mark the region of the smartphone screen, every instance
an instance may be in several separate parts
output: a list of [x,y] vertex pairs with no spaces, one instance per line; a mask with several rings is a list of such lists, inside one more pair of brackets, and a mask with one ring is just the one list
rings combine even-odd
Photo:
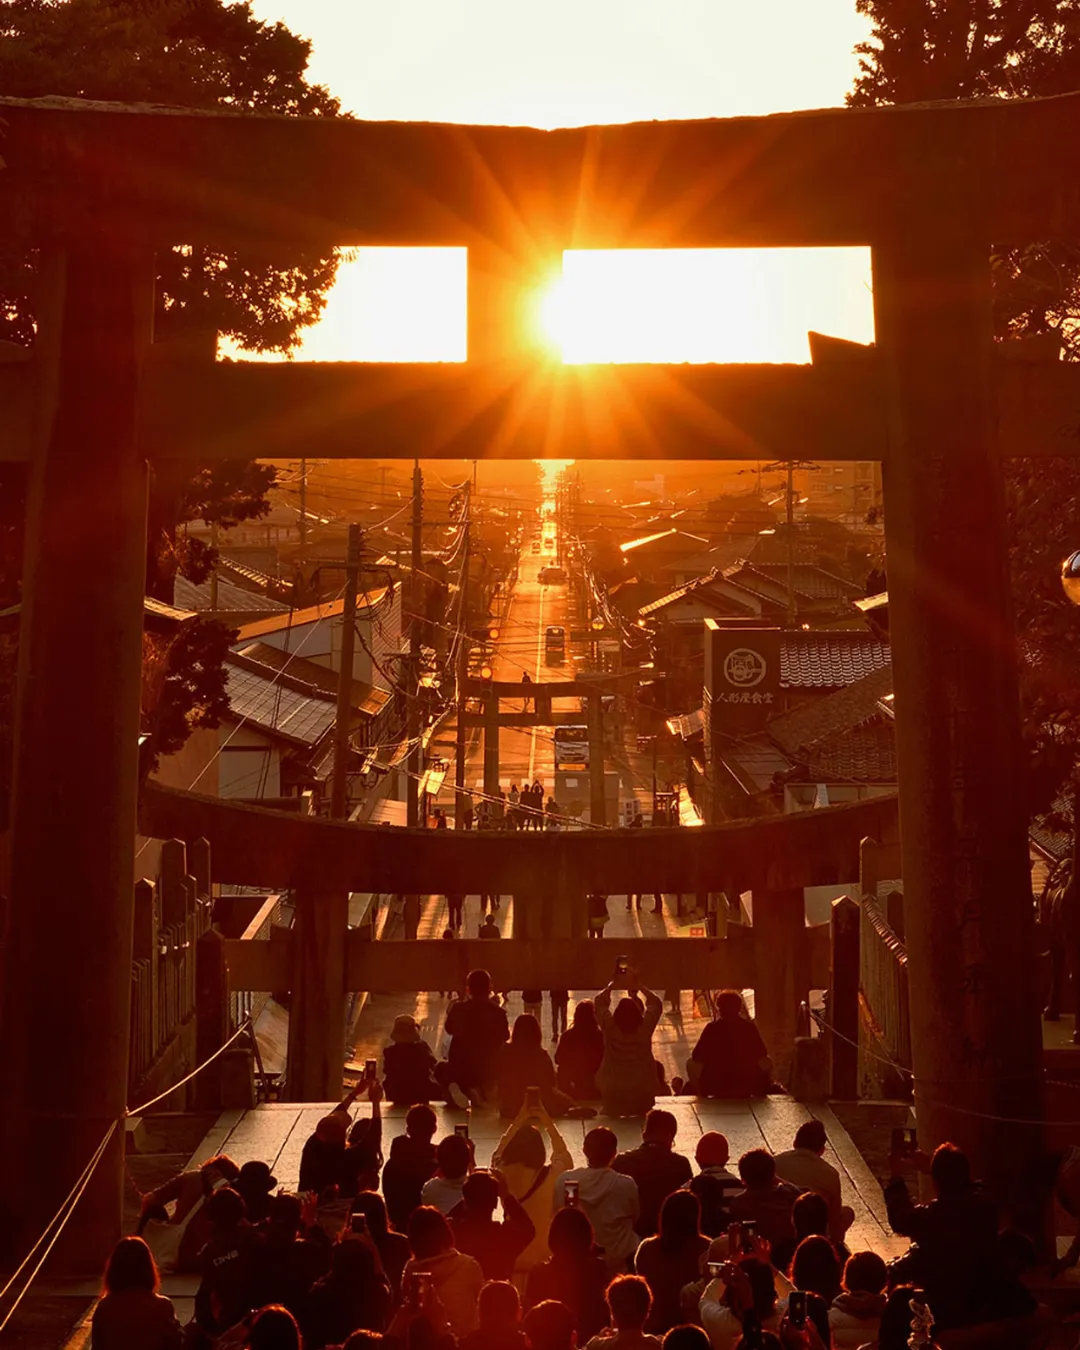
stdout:
[[366,1214],[362,1213],[353,1213],[351,1217],[351,1231],[355,1234],[366,1235],[368,1231],[367,1218]]
[[374,1059],[367,1059],[365,1062],[365,1075],[369,1078],[373,1078],[377,1076],[377,1061]]
[[755,1221],[745,1220],[742,1223],[742,1240],[741,1244],[743,1252],[752,1252],[754,1240],[756,1238],[757,1226]]
[[525,1097],[525,1105],[527,1109],[534,1110],[538,1110],[541,1104],[540,1089],[535,1086],[530,1086],[526,1088]]
[[455,1124],[454,1131],[456,1135],[465,1138],[469,1138],[469,1127],[468,1123],[460,1123]]
[[626,974],[629,969],[629,958],[626,956],[618,956],[616,964],[616,969],[619,974]]
[[800,1329],[805,1327],[807,1312],[805,1291],[793,1290],[789,1297],[788,1304],[788,1315],[792,1325]]
[[564,1183],[565,1195],[565,1202],[567,1207],[577,1207],[579,1200],[579,1182],[576,1180],[569,1180]]
[[894,1156],[902,1156],[911,1152],[913,1146],[911,1142],[915,1132],[901,1127],[894,1127],[891,1132],[891,1151]]
[[725,1262],[716,1262],[710,1261],[708,1264],[708,1271],[710,1278],[715,1279],[722,1277]]

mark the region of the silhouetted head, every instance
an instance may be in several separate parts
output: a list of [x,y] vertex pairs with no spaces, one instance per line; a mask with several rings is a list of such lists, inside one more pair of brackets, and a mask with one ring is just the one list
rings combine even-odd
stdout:
[[436,1149],[436,1160],[439,1171],[444,1178],[455,1180],[467,1174],[471,1161],[471,1153],[467,1139],[454,1133],[443,1137]]
[[206,1215],[215,1229],[224,1230],[233,1229],[243,1222],[246,1216],[246,1208],[243,1200],[238,1192],[229,1187],[223,1187],[215,1191],[205,1202]]
[[481,1289],[477,1306],[480,1331],[506,1334],[515,1331],[521,1319],[521,1306],[519,1292],[510,1281],[487,1281]]
[[279,1237],[294,1238],[303,1226],[303,1214],[302,1203],[298,1195],[286,1193],[270,1197],[268,1202],[267,1217],[270,1231]]
[[504,1164],[517,1163],[538,1171],[546,1162],[546,1147],[542,1133],[534,1125],[525,1125],[513,1135],[503,1151],[502,1160]]
[[540,1024],[532,1013],[520,1015],[515,1019],[511,1035],[511,1042],[514,1046],[534,1049],[542,1046],[543,1042]]
[[594,1003],[590,998],[576,1004],[573,1016],[573,1026],[589,1029],[598,1028]]
[[938,1146],[931,1161],[930,1172],[937,1194],[942,1199],[952,1199],[964,1195],[971,1187],[970,1167],[967,1155],[955,1145],[947,1142]]
[[806,1149],[822,1155],[826,1147],[827,1139],[825,1128],[821,1121],[815,1119],[803,1123],[796,1132],[793,1146],[797,1149]]
[[[481,1000],[487,999],[491,992],[491,978],[488,972],[482,969],[477,969],[470,972],[467,978],[467,989],[470,997]],[[491,917],[490,913],[487,917]]]
[[813,1235],[802,1240],[796,1249],[791,1267],[791,1279],[796,1289],[818,1294],[829,1305],[840,1291],[841,1283],[840,1265],[831,1242],[825,1236]]
[[203,1184],[204,1193],[209,1194],[213,1187],[219,1180],[223,1180],[232,1185],[240,1175],[240,1168],[228,1155],[222,1154],[211,1158],[201,1165],[200,1172]]
[[906,1350],[911,1330],[911,1303],[918,1290],[911,1284],[896,1287],[889,1293],[879,1326],[878,1337],[879,1350]]
[[844,1290],[848,1292],[861,1292],[879,1295],[886,1287],[888,1274],[885,1262],[877,1253],[869,1250],[855,1253],[849,1257],[844,1267],[842,1282]]
[[719,992],[715,999],[715,1006],[717,1017],[721,1019],[728,1019],[738,1017],[742,1015],[744,1008],[743,998],[740,991],[728,989]]
[[711,1350],[711,1342],[702,1327],[692,1324],[682,1324],[667,1331],[663,1338],[663,1350]]
[[739,1160],[738,1167],[740,1177],[747,1189],[761,1189],[770,1186],[775,1178],[775,1162],[773,1156],[763,1148],[757,1148],[744,1153]]
[[303,1350],[299,1328],[293,1315],[281,1305],[268,1305],[258,1311],[251,1325],[246,1343],[250,1350]]
[[678,1190],[668,1195],[661,1206],[659,1217],[658,1233],[662,1246],[666,1249],[678,1248],[698,1237],[700,1225],[700,1203],[697,1196],[686,1190]]
[[792,1221],[795,1231],[796,1238],[800,1239],[814,1235],[828,1235],[829,1213],[828,1203],[822,1195],[808,1190],[797,1197],[792,1208]]
[[655,1108],[648,1111],[643,1122],[642,1135],[644,1141],[653,1144],[672,1146],[677,1134],[677,1122],[675,1116],[669,1111],[659,1108]]
[[[744,1257],[739,1261],[739,1265],[749,1281],[754,1310],[760,1320],[764,1320],[773,1314],[777,1298],[772,1267],[766,1262],[754,1257]],[[730,1290],[726,1296],[730,1298]]]
[[426,1142],[430,1141],[437,1128],[437,1118],[435,1113],[429,1105],[422,1103],[411,1106],[407,1114],[405,1120],[406,1133],[413,1138]]
[[643,1025],[644,1015],[640,1002],[636,998],[624,997],[617,1004],[613,1014],[613,1022],[620,1032],[629,1035],[637,1031]]
[[388,1231],[388,1217],[385,1202],[381,1194],[370,1189],[357,1194],[352,1201],[352,1214],[363,1214],[366,1218],[369,1231],[374,1238],[384,1237]]
[[360,1237],[349,1235],[337,1242],[331,1250],[331,1262],[330,1277],[333,1282],[344,1287],[370,1287],[379,1276],[372,1247]]
[[605,1167],[610,1165],[618,1151],[618,1140],[613,1131],[605,1126],[596,1126],[587,1133],[583,1141],[583,1151],[589,1167]]
[[522,1329],[526,1337],[530,1350],[575,1350],[577,1342],[577,1317],[564,1303],[549,1299],[539,1303],[527,1312],[522,1323]]
[[155,1292],[159,1287],[160,1279],[153,1255],[148,1245],[141,1237],[127,1236],[119,1240],[108,1259],[103,1278],[103,1286],[106,1293],[116,1293],[128,1291]]
[[462,1197],[466,1208],[473,1216],[490,1217],[498,1204],[500,1191],[498,1182],[491,1172],[486,1170],[476,1170],[467,1177],[462,1190]]
[[695,1159],[699,1167],[703,1169],[707,1167],[726,1167],[730,1156],[729,1143],[725,1135],[716,1131],[708,1131],[699,1138],[695,1153]]
[[319,1120],[315,1132],[316,1138],[325,1143],[345,1145],[350,1123],[348,1112],[335,1110]]
[[554,1256],[568,1260],[578,1261],[589,1255],[595,1242],[591,1221],[582,1209],[568,1206],[555,1210],[548,1233],[548,1244]]
[[449,1223],[437,1208],[430,1206],[419,1206],[410,1217],[408,1227],[408,1238],[413,1257],[418,1261],[428,1260],[453,1248],[453,1235]]
[[616,1277],[608,1286],[605,1296],[612,1324],[619,1330],[638,1331],[644,1326],[652,1306],[652,1296],[648,1284],[644,1278],[634,1275],[622,1275]]

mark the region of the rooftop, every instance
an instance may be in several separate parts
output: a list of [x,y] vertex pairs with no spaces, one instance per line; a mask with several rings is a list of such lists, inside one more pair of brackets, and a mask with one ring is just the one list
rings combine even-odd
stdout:
[[786,688],[822,689],[846,686],[888,666],[891,660],[889,645],[865,630],[787,631],[783,636],[781,647],[781,685]]
[[337,701],[311,687],[308,693],[294,687],[295,682],[256,662],[232,654],[225,659],[226,684],[232,716],[306,750],[312,748],[334,727]]
[[[240,630],[240,642],[250,642],[272,633],[276,633],[288,628],[296,628],[309,624],[341,617],[344,609],[344,599],[338,599],[299,610],[289,611],[285,615],[272,617],[245,625]],[[358,595],[357,600],[357,616],[362,617],[369,615],[388,595],[391,588],[384,586]]]
[[[336,672],[294,653],[290,653],[266,643],[256,641],[240,648],[238,654],[305,683],[315,691],[337,699],[338,677]],[[354,679],[352,683],[351,704],[354,710],[373,716],[377,715],[393,697],[385,690]]]

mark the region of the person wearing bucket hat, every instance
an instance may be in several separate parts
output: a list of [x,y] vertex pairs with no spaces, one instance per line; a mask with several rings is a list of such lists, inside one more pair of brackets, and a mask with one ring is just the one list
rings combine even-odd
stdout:
[[423,1040],[416,1022],[412,1015],[402,1014],[395,1018],[390,1035],[390,1043],[384,1051],[384,1086],[387,1098],[392,1103],[406,1106],[431,1100],[444,1101],[446,1094],[432,1076],[437,1062],[431,1047]]
[[277,1186],[277,1180],[271,1173],[269,1166],[264,1161],[252,1160],[243,1164],[234,1187],[244,1200],[249,1222],[253,1224],[261,1223],[267,1218],[270,1196]]

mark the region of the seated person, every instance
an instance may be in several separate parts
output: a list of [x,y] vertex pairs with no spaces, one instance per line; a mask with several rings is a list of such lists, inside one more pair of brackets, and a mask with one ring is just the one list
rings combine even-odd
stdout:
[[701,1205],[701,1231],[711,1238],[715,1238],[726,1232],[731,1221],[730,1208],[731,1198],[744,1187],[741,1179],[728,1168],[729,1146],[727,1138],[720,1132],[708,1131],[699,1138],[694,1156],[700,1171],[688,1182],[688,1189],[696,1195]]
[[[937,1325],[942,1331],[1034,1313],[1036,1304],[1007,1270],[998,1243],[998,1209],[983,1189],[971,1179],[968,1157],[952,1143],[942,1143],[931,1159],[919,1151],[890,1157],[891,1178],[884,1191],[889,1223],[895,1233],[912,1239],[911,1249],[892,1264],[896,1282],[913,1283],[924,1288]],[[917,1203],[909,1192],[902,1172],[911,1168],[929,1172],[936,1195],[929,1203]]]
[[755,1023],[746,1016],[741,994],[735,990],[725,990],[718,994],[716,1001],[716,1018],[705,1027],[687,1065],[689,1087],[700,1096],[743,1098],[767,1095],[770,1086],[772,1065],[765,1044]]
[[798,1187],[799,1191],[815,1191],[827,1200],[829,1211],[828,1235],[836,1243],[841,1243],[854,1218],[854,1210],[842,1203],[840,1175],[837,1169],[823,1157],[828,1142],[825,1128],[821,1121],[815,1119],[803,1123],[797,1131],[791,1149],[776,1155],[776,1169],[778,1177]]
[[555,1055],[558,1087],[577,1101],[596,1100],[601,1096],[596,1077],[604,1056],[604,1037],[597,1021],[594,1003],[589,999],[576,1003],[572,1025],[562,1033]]
[[765,1331],[775,1331],[779,1327],[780,1317],[772,1267],[765,1261],[752,1257],[744,1257],[732,1268],[730,1280],[711,1279],[701,1297],[699,1311],[700,1320],[714,1350],[733,1350],[742,1336],[744,1317],[750,1313],[755,1314],[758,1323]]
[[884,1260],[874,1251],[862,1251],[849,1257],[844,1267],[841,1291],[833,1301],[829,1311],[829,1320],[834,1350],[854,1350],[876,1339],[886,1300],[887,1269]]
[[624,1150],[617,1155],[612,1165],[615,1171],[631,1177],[637,1185],[641,1208],[634,1228],[641,1237],[649,1237],[656,1233],[661,1207],[668,1196],[690,1182],[692,1178],[692,1169],[688,1159],[673,1149],[677,1133],[677,1121],[670,1111],[653,1108],[646,1116],[643,1124],[641,1145],[633,1150]]
[[[829,1209],[826,1199],[815,1191],[803,1191],[796,1199],[792,1208],[791,1215],[794,1233],[792,1238],[779,1243],[771,1250],[771,1261],[777,1269],[786,1270],[791,1263],[798,1245],[807,1238],[813,1236],[829,1236]],[[850,1254],[845,1244],[832,1242],[838,1261],[844,1262]]]
[[467,979],[468,997],[453,1004],[446,1017],[445,1031],[451,1038],[447,1064],[439,1066],[439,1082],[445,1082],[451,1101],[460,1108],[467,1108],[473,1101],[483,1103],[494,1091],[499,1051],[510,1037],[506,1012],[492,996],[491,978],[486,970],[471,971]]
[[390,1036],[391,1043],[384,1051],[384,1089],[387,1100],[396,1105],[410,1105],[431,1100],[442,1101],[445,1097],[445,1091],[434,1079],[433,1072],[438,1061],[429,1045],[423,1040],[415,1019],[406,1013],[395,1018]]
[[437,1170],[435,1175],[423,1185],[421,1196],[423,1205],[435,1208],[444,1215],[449,1215],[460,1202],[466,1180],[473,1167],[473,1149],[470,1139],[456,1134],[444,1136],[436,1149]]
[[644,1328],[651,1312],[652,1298],[647,1281],[636,1275],[623,1275],[614,1279],[607,1288],[606,1297],[611,1324],[608,1330],[600,1332],[587,1343],[586,1350],[661,1350],[661,1339],[657,1336],[645,1333]]
[[437,1119],[433,1110],[427,1104],[417,1104],[406,1114],[405,1133],[391,1140],[390,1154],[382,1173],[382,1189],[391,1223],[398,1232],[405,1232],[411,1212],[420,1205],[423,1185],[435,1174],[437,1165],[435,1148],[431,1142],[437,1127]]
[[[461,1200],[449,1215],[457,1250],[478,1260],[486,1280],[505,1281],[510,1279],[518,1258],[534,1239],[534,1224],[518,1200],[514,1199],[503,1177],[486,1170],[471,1172],[464,1183]],[[494,1218],[495,1208],[501,1203],[504,1217],[500,1222]]]
[[298,1186],[299,1192],[314,1192],[318,1195],[331,1186],[339,1186],[344,1182],[345,1154],[351,1121],[348,1111],[358,1098],[370,1085],[365,1075],[332,1112],[319,1121],[313,1134],[307,1139],[302,1150]]
[[500,1048],[497,1060],[497,1089],[501,1117],[514,1120],[522,1109],[528,1087],[534,1087],[539,1090],[542,1103],[549,1116],[556,1117],[573,1105],[572,1100],[556,1088],[556,1072],[550,1056],[543,1045],[540,1023],[530,1012],[515,1018],[510,1042]]
[[795,1187],[776,1178],[774,1158],[764,1148],[749,1150],[739,1159],[738,1171],[746,1189],[732,1197],[730,1208],[732,1219],[741,1222],[750,1221],[755,1224],[757,1236],[767,1241],[774,1250],[794,1235],[792,1209],[800,1193]]

